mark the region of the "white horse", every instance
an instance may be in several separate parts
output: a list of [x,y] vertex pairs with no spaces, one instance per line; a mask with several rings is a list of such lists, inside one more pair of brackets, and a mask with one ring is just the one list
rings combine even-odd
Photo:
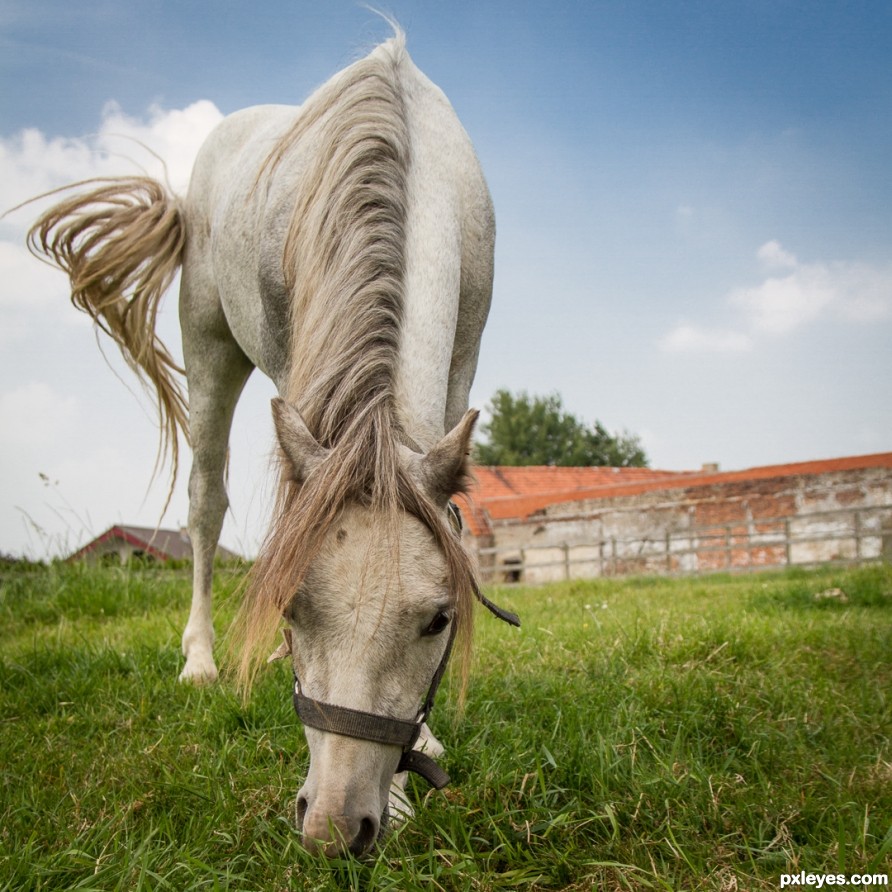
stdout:
[[[31,246],[70,273],[73,301],[118,342],[129,362],[156,390],[163,433],[175,456],[178,428],[192,442],[189,529],[195,557],[192,607],[183,636],[183,681],[206,682],[216,678],[211,602],[213,559],[227,504],[224,480],[231,419],[240,391],[255,366],[272,379],[281,397],[272,402],[281,456],[281,480],[275,515],[236,624],[242,683],[248,687],[284,616],[293,667],[312,761],[296,807],[306,846],[331,854],[368,851],[378,835],[392,779],[427,730],[421,726],[457,629],[468,649],[475,584],[471,564],[450,522],[449,499],[465,487],[475,412],[466,411],[493,282],[494,219],[491,200],[471,143],[444,94],[414,66],[400,33],[325,83],[302,107],[260,106],[230,115],[214,130],[199,153],[185,200],[174,199],[158,182],[144,177],[104,181],[44,213],[29,235]],[[176,366],[153,332],[157,303],[181,265],[180,311],[189,406],[176,381]],[[375,721],[402,726],[379,734]]]

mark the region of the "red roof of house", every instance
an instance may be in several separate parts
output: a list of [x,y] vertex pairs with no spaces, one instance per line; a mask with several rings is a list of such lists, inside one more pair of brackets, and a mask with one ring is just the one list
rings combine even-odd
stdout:
[[637,468],[479,467],[475,469],[477,484],[467,497],[459,497],[461,509],[471,531],[476,537],[488,531],[489,520],[523,519],[537,511],[558,503],[636,495],[646,492],[778,477],[825,473],[874,467],[892,468],[892,452],[869,455],[759,467],[737,471],[688,471],[676,472]]
[[[70,556],[69,560],[76,560],[84,557],[110,541],[122,541],[158,560],[192,559],[191,543],[186,531],[149,528],[125,525],[117,525],[110,528]],[[224,560],[237,559],[237,555],[219,545],[216,553]]]
[[660,471],[646,468],[574,467],[535,466],[512,467],[505,466],[477,466],[475,470],[476,483],[468,497],[459,497],[462,510],[471,532],[476,536],[487,531],[489,519],[524,517],[541,507],[562,501],[570,501],[587,497],[583,494],[595,489],[610,488],[622,485],[647,485],[680,477],[689,478],[693,472]]

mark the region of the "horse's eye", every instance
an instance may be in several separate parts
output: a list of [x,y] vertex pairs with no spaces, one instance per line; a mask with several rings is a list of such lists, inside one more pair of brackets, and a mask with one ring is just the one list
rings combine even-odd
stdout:
[[444,611],[440,611],[426,628],[422,634],[426,636],[433,636],[438,635],[446,629],[450,622],[450,614]]

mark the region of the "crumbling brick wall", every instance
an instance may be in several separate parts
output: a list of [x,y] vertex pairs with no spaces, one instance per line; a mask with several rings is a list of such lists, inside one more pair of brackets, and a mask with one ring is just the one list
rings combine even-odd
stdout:
[[498,569],[511,567],[511,578],[516,580],[518,562],[524,567],[520,579],[530,582],[631,573],[704,572],[875,559],[892,554],[892,468],[886,466],[842,467],[839,462],[811,463],[803,473],[800,466],[760,469],[747,479],[745,472],[708,475],[681,486],[555,503],[521,520],[492,520],[492,542],[497,554],[488,555],[487,563],[495,566],[494,579],[499,580]]

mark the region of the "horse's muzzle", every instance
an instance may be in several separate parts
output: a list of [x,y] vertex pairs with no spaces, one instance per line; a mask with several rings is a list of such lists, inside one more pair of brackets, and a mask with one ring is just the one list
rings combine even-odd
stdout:
[[359,857],[368,853],[377,841],[382,830],[383,823],[381,818],[372,814],[351,813],[345,814],[327,814],[325,809],[311,807],[302,790],[298,796],[296,810],[297,825],[302,834],[302,845],[312,854],[323,854],[329,858],[339,857],[347,853]]

